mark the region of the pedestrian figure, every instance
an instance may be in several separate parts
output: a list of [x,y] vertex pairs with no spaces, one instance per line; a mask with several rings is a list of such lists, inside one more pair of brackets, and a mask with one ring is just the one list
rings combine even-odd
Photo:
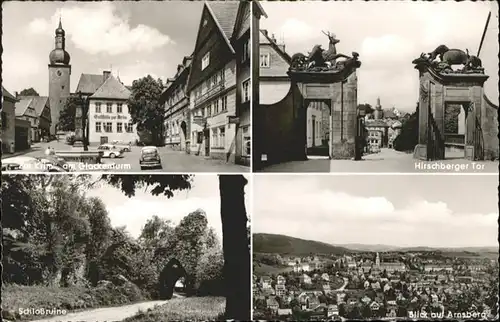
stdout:
[[45,151],[45,155],[49,156],[51,153],[51,148],[49,145]]

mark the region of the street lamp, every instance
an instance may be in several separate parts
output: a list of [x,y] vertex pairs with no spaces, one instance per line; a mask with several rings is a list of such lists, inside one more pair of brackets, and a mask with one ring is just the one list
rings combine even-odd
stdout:
[[83,147],[83,151],[88,151],[88,146],[87,141],[85,137],[85,126],[86,122],[85,120],[87,111],[86,106],[87,102],[87,98],[83,95],[81,91],[77,92],[79,102],[76,107],[75,112],[75,140],[73,146],[76,147]]

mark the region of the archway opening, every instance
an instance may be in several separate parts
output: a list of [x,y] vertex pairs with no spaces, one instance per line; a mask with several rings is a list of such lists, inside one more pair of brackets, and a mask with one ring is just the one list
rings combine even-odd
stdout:
[[159,281],[159,296],[161,300],[167,300],[172,298],[176,294],[183,296],[188,295],[190,290],[189,279],[187,272],[178,260],[174,258],[169,261],[163,269],[160,274]]
[[332,126],[331,121],[331,111],[329,103],[329,100],[306,100],[305,104],[306,106],[306,116],[305,120],[306,124],[306,154],[308,159],[330,159],[330,147]]
[[468,111],[467,109],[468,103],[446,103],[444,111],[444,159],[461,159],[465,158],[465,147],[467,140],[467,117]]

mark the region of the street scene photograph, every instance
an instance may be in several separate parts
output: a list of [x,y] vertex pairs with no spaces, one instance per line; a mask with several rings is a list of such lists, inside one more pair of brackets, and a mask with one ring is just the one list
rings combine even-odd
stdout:
[[147,171],[182,173],[186,172],[241,173],[250,171],[251,128],[250,123],[250,6],[248,2],[201,1],[130,2],[126,1],[102,2],[27,2],[12,1],[3,3],[2,37],[2,171],[50,172],[91,171],[131,172]]
[[331,176],[315,175],[301,176],[280,174],[271,176],[256,175],[254,179],[253,254],[253,319],[290,321],[347,320],[448,320],[453,321],[476,320],[498,320],[499,269],[498,264],[498,177],[494,175],[397,175]]
[[254,21],[252,28],[257,36],[252,40],[253,50],[259,54],[259,63],[254,65],[252,72],[255,88],[253,96],[252,127],[254,131],[252,147],[253,172],[272,172],[319,173],[327,172],[388,173],[498,173],[499,144],[498,137],[498,1],[468,2],[402,2],[282,1],[266,2],[254,4]]
[[81,321],[120,321],[129,322],[251,320],[250,247],[250,228],[246,205],[251,197],[251,187],[244,175],[170,175],[66,174],[2,175],[3,215],[2,219],[3,247],[2,321],[60,322]]

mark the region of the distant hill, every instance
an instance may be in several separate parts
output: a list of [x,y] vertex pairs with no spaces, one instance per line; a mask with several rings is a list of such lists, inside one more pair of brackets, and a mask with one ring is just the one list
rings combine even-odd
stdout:
[[432,247],[420,246],[418,247],[411,247],[401,248],[395,249],[395,251],[410,252],[415,252],[438,251],[452,253],[456,252],[459,253],[465,252],[478,253],[498,253],[498,247],[491,246],[481,247],[442,247],[444,248],[436,247]]
[[351,244],[345,244],[335,245],[338,246],[343,247],[352,250],[363,252],[381,252],[398,251],[399,249],[398,247],[394,246],[380,244],[370,245],[353,243]]
[[354,243],[350,244],[334,245],[321,242],[296,238],[284,235],[274,234],[257,233],[253,235],[253,251],[256,253],[272,253],[296,255],[301,255],[313,253],[320,254],[330,254],[339,255],[350,254],[360,252],[437,252],[435,251],[445,252],[449,255],[463,253],[489,254],[494,253],[498,254],[499,246],[471,247],[432,247],[424,246],[402,247],[380,244],[369,245],[365,244],[358,244]]
[[363,252],[434,252],[439,251],[443,252],[454,253],[470,252],[475,253],[498,253],[499,248],[494,246],[476,247],[442,247],[444,248],[437,247],[419,246],[405,247],[401,247],[389,245],[377,244],[373,245],[359,244],[343,244],[335,246],[340,246],[348,249]]
[[284,235],[257,233],[253,235],[253,252],[258,253],[272,253],[296,255],[307,255],[311,253],[316,254],[327,254],[342,255],[355,252],[355,251],[342,247],[336,246],[329,244],[315,241],[307,240],[291,237]]

